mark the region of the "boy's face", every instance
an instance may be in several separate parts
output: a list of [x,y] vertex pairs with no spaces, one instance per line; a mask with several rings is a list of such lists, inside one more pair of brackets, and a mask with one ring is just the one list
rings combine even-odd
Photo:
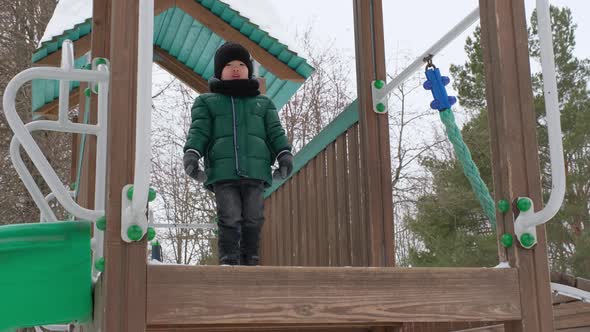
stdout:
[[221,76],[221,80],[248,79],[248,67],[241,61],[237,60],[233,60],[225,65],[222,71]]

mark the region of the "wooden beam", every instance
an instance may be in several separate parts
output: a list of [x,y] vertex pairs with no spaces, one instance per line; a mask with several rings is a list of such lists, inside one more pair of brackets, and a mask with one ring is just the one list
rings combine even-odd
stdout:
[[[91,48],[91,33],[77,40],[73,41],[74,51],[74,60],[82,56],[88,52]],[[61,48],[56,51],[41,59],[33,64],[33,67],[42,66],[55,66],[59,67],[61,64],[61,52],[62,54]]]
[[[486,96],[488,108],[492,149],[494,192],[496,200],[505,199],[512,201],[521,196],[527,196],[532,199],[537,210],[542,208],[542,203],[535,116],[532,92],[524,0],[480,0],[481,36],[486,78]],[[545,230],[544,225],[537,227],[538,244],[531,250],[524,249],[518,244],[506,250],[499,246],[501,260],[507,260],[519,270],[519,280],[523,321],[505,324],[506,331],[545,332],[553,332],[552,298],[550,288]],[[497,213],[498,225],[496,235],[501,236],[505,233],[514,234],[513,220],[517,216],[512,212],[504,214]]]
[[237,331],[244,332],[256,332],[260,331],[269,332],[303,332],[301,331],[310,332],[397,332],[401,325],[381,327],[378,327],[384,329],[379,331],[376,327],[356,324],[307,325],[289,326],[283,326],[279,324],[272,324],[265,326],[237,326],[227,327],[205,326],[182,327],[180,326],[162,326],[154,327],[148,326],[146,331],[151,332],[233,332]]
[[577,301],[578,302],[565,303],[554,306],[554,312],[555,328],[558,329],[574,328],[581,327],[586,327],[590,329],[590,304]]
[[359,110],[359,120],[362,167],[364,171],[362,184],[365,206],[365,218],[368,228],[369,266],[394,266],[393,227],[393,216],[389,133],[388,114],[376,114],[373,109],[371,85],[373,80],[386,80],[383,38],[382,5],[381,0],[354,0],[355,47],[357,75],[357,90]]
[[[58,112],[59,106],[58,99],[56,99],[51,102],[41,107],[34,112],[35,116],[50,120],[57,120],[58,116]],[[70,110],[78,106],[80,95],[80,89],[77,87],[70,91],[69,98],[69,106]]]
[[160,14],[170,8],[176,6],[176,0],[155,0],[154,3],[154,16],[156,16]]
[[146,240],[128,244],[121,239],[121,209],[122,187],[133,182],[134,172],[137,68],[138,34],[138,18],[139,0],[117,1],[110,0],[110,36],[109,57],[111,66],[108,126],[106,213],[107,225],[105,241],[104,312],[102,330],[110,332],[144,332],[146,327],[146,285],[147,281]]
[[161,47],[154,46],[154,62],[155,62],[172,75],[176,77],[200,94],[209,92],[208,82],[205,80],[198,74],[171,55],[166,50],[159,48]]
[[225,328],[265,326],[288,326],[332,324],[349,325],[382,325],[404,322],[437,321],[499,321],[521,319],[517,273],[515,269],[442,268],[434,269],[416,268],[412,269],[378,268],[282,267],[165,266],[148,266],[148,279],[147,316],[150,329],[172,326],[179,328]]
[[305,78],[296,72],[267,51],[235,29],[197,2],[193,0],[176,0],[176,6],[225,40],[237,42],[247,48],[253,57],[269,71],[282,80],[287,80],[295,82],[304,82]]

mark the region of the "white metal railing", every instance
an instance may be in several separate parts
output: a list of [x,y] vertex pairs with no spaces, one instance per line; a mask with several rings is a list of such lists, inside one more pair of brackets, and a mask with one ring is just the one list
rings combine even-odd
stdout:
[[423,67],[425,62],[440,52],[445,47],[454,40],[462,33],[474,23],[478,21],[479,17],[479,7],[477,7],[440,39],[436,42],[399,74],[390,82],[386,85],[380,88],[375,87],[375,80],[372,84],[372,88],[373,110],[378,113],[384,113],[378,109],[378,105],[381,104],[385,107],[387,104],[387,98],[390,92],[406,80],[418,70]]
[[550,197],[546,205],[541,211],[535,212],[532,200],[528,197],[518,198],[529,200],[531,207],[526,211],[521,212],[515,221],[515,232],[519,241],[524,245],[521,237],[525,234],[532,234],[532,241],[526,243],[526,247],[532,247],[537,241],[536,226],[545,223],[555,216],[560,209],[565,195],[566,187],[566,181],[564,161],[560,115],[554,56],[550,14],[550,8],[548,0],[537,0],[536,2],[542,71],[547,123],[550,154],[552,187]]
[[[78,219],[88,220],[95,223],[93,244],[95,242],[93,260],[103,257],[103,232],[96,228],[95,220],[104,215],[104,203],[106,176],[106,142],[107,108],[109,84],[109,73],[107,65],[101,64],[94,66],[95,70],[82,70],[73,68],[73,45],[71,41],[67,40],[62,43],[62,62],[60,68],[48,67],[38,67],[25,70],[15,76],[7,85],[3,99],[3,105],[6,119],[14,134],[10,149],[10,154],[17,172],[39,208],[44,219],[48,221],[56,221],[55,215],[22,160],[19,149],[21,144],[55,197],[64,208]],[[95,195],[95,210],[90,210],[81,206],[73,200],[69,191],[59,178],[41,150],[32,137],[31,131],[43,130],[95,135],[97,139],[97,153]],[[16,112],[15,103],[16,94],[22,85],[34,79],[60,80],[59,108],[57,121],[44,120],[34,121],[25,125]],[[73,123],[68,119],[69,82],[74,80],[96,84],[98,88],[98,113],[96,125]],[[98,272],[94,269],[92,274],[96,277]]]
[[122,194],[122,215],[121,236],[124,241],[129,242],[136,240],[129,237],[128,229],[134,226],[140,226],[143,235],[147,232],[148,226],[147,208],[151,166],[151,91],[152,79],[153,43],[154,0],[140,0],[139,11],[138,52],[137,83],[137,108],[135,140],[136,144],[134,173],[133,196],[130,203],[127,198],[127,191],[131,186],[124,186]]

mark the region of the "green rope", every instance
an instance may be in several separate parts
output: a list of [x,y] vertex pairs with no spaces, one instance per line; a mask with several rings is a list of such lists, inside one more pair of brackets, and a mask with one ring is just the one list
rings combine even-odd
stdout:
[[442,121],[446,128],[447,134],[454,147],[455,153],[463,168],[465,174],[469,181],[471,186],[477,197],[484,212],[487,216],[494,230],[496,229],[496,223],[495,204],[486,185],[482,179],[477,167],[472,159],[470,152],[462,137],[460,130],[457,126],[453,113],[450,109],[447,109],[439,112]]
[[[81,140],[77,164],[77,172],[75,186],[75,197],[76,199],[79,192],[79,186],[81,177],[82,169],[82,164],[86,140],[86,135],[84,132],[81,137]],[[87,96],[85,99],[84,113],[83,118],[83,123],[88,125],[90,110],[91,96]]]

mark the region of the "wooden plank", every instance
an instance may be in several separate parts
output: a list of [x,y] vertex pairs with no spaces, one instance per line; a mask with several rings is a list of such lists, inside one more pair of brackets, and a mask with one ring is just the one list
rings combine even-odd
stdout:
[[271,265],[274,266],[278,265],[277,242],[278,226],[276,223],[276,207],[277,195],[273,195],[270,200],[270,210],[271,236]]
[[300,176],[298,180],[299,181],[301,218],[301,226],[300,231],[301,237],[300,246],[301,260],[302,258],[301,265],[304,266],[309,266],[309,241],[308,228],[309,210],[307,196],[307,189],[309,188],[307,185],[307,179],[308,167],[306,166],[299,172]]
[[573,302],[556,305],[553,308],[555,325],[555,329],[561,329],[583,327],[590,327],[590,303],[577,302]]
[[170,8],[174,6],[175,6],[176,0],[155,0],[154,3],[154,16],[156,16],[160,14]]
[[165,50],[157,46],[154,46],[154,62],[161,66],[164,69],[200,94],[209,92],[208,82],[197,73],[185,65]]
[[129,245],[121,240],[121,195],[123,186],[133,182],[133,175],[135,144],[135,135],[137,66],[138,1],[113,1],[110,5],[110,57],[111,69],[108,132],[106,217],[108,221],[105,242],[105,281],[104,288],[105,300],[103,330],[111,332],[135,332],[146,331],[146,286],[147,282],[146,247],[146,239]]
[[[223,332],[246,331],[284,332],[282,331],[297,332],[375,332],[375,330],[365,324],[350,324],[346,325],[342,324],[310,324],[294,326],[286,326],[278,323],[276,324],[268,324],[260,326],[242,326],[240,325],[228,327],[222,327],[207,325],[184,327],[179,327],[174,325],[166,326],[159,326],[153,327],[149,326],[147,330],[149,332],[199,332],[208,331]],[[387,330],[387,332],[397,332],[397,330]]]
[[460,330],[452,331],[455,332],[504,332],[504,327],[502,323],[501,325],[497,325],[481,327],[477,328]]
[[[73,41],[74,51],[74,59],[78,58],[90,51],[92,42],[90,33],[77,40]],[[56,51],[41,59],[33,64],[34,67],[41,66],[52,66],[59,67],[61,64],[61,52],[62,54],[61,48]]]
[[[482,42],[486,72],[486,91],[490,120],[494,175],[495,200],[506,199],[511,201],[520,196],[527,196],[532,198],[538,211],[542,206],[539,167],[537,152],[536,127],[532,93],[524,1],[493,0],[489,1],[480,0],[482,35]],[[514,246],[505,253],[501,253],[501,257],[507,257],[511,263],[519,268],[524,321],[505,325],[506,331],[533,331],[538,332],[553,331],[552,304],[550,289],[545,231],[544,226],[538,226],[537,233],[539,242],[533,250],[526,250],[519,246]],[[513,233],[512,216],[509,211],[505,217],[499,219],[498,236],[506,232]]]
[[347,137],[347,143],[349,148],[348,159],[348,166],[349,170],[347,180],[349,184],[350,188],[351,214],[351,266],[362,266],[366,265],[365,261],[366,253],[366,244],[362,235],[361,228],[364,226],[361,224],[360,211],[361,200],[360,199],[359,179],[360,175],[359,166],[358,125],[354,125],[348,132]]
[[270,198],[266,198],[264,201],[264,219],[265,221],[261,230],[260,249],[260,265],[269,265],[268,256],[269,258],[270,252],[268,246],[270,239],[270,235],[269,231],[270,225],[270,219],[269,215],[270,209]]
[[301,224],[300,211],[300,200],[301,194],[299,191],[299,181],[300,173],[297,173],[290,181],[292,187],[291,196],[293,200],[293,218],[291,239],[293,248],[293,256],[292,265],[297,266],[301,266],[301,262],[300,241],[299,243],[300,235]]
[[337,159],[336,163],[337,171],[336,175],[337,177],[336,185],[337,189],[337,217],[338,231],[339,253],[339,262],[340,266],[350,266],[351,262],[350,257],[351,253],[350,248],[350,228],[348,208],[347,162],[346,133],[345,133],[336,139],[336,151]]
[[171,324],[188,327],[200,325],[221,326],[236,325],[253,326],[281,323],[285,326],[295,326],[299,324],[372,324],[404,322],[451,321],[472,321],[476,320],[501,321],[521,319],[520,310],[517,271],[513,269],[446,268],[386,268],[278,267],[170,266],[150,265],[148,269],[148,288],[147,309],[148,325],[153,327]]
[[318,239],[319,239],[316,226],[318,221],[317,218],[317,193],[314,189],[316,182],[316,162],[315,158],[306,166],[307,170],[307,196],[307,211],[308,209],[307,227],[309,255],[309,266],[318,266]]
[[328,232],[327,215],[328,215],[326,206],[327,202],[326,177],[326,152],[324,150],[318,154],[316,158],[317,163],[316,170],[316,182],[315,190],[317,194],[318,212],[318,216],[316,222],[316,230],[317,234],[316,237],[319,241],[318,247],[319,265],[322,266],[329,266],[329,245],[327,237]]
[[266,69],[282,80],[287,80],[295,82],[304,82],[305,78],[290,68],[240,32],[232,27],[200,4],[193,0],[176,0],[177,7],[184,11],[226,41],[234,41],[239,43],[248,49],[254,59],[255,59]]
[[389,151],[388,118],[386,114],[377,114],[372,109],[371,85],[373,80],[378,79],[384,80],[386,74],[384,70],[383,37],[381,8],[382,4],[380,0],[354,0],[355,48],[355,54],[357,65],[357,95],[359,99],[359,112],[361,159],[363,166],[363,192],[365,193],[366,213],[370,251],[370,266],[393,266],[392,231],[392,219],[391,170]]
[[290,193],[291,181],[284,186],[283,196],[285,197],[284,206],[284,226],[283,228],[284,232],[282,235],[282,239],[284,246],[284,253],[285,259],[284,266],[291,266],[292,264],[291,234],[292,230],[291,228],[292,224],[292,201]]
[[337,228],[336,185],[337,180],[336,165],[336,157],[335,144],[333,143],[326,148],[327,170],[327,207],[326,205],[327,213],[327,238],[329,245],[329,266],[339,266],[339,262],[338,258],[339,248]]

